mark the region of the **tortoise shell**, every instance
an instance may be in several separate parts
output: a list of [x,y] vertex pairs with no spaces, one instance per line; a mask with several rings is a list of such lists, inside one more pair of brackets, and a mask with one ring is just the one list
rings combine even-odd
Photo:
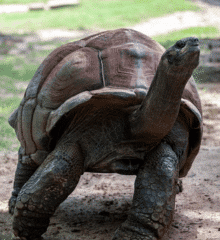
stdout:
[[[27,87],[24,97],[19,106],[9,118],[9,123],[15,130],[21,145],[23,161],[29,161],[33,160],[39,166],[50,152],[51,133],[55,126],[63,116],[76,107],[86,103],[98,96],[105,96],[112,99],[115,105],[122,104],[122,107],[134,106],[141,103],[146,95],[158,66],[161,57],[165,50],[160,44],[145,35],[133,30],[127,29],[117,29],[119,30],[107,31],[90,36],[78,41],[66,44],[54,50],[41,64]],[[180,111],[185,114],[190,133],[190,147],[187,160],[185,166],[181,169],[180,176],[186,175],[195,157],[198,152],[201,140],[202,126],[201,105],[197,90],[192,76],[186,86],[183,92]],[[117,99],[127,99],[123,103]]]

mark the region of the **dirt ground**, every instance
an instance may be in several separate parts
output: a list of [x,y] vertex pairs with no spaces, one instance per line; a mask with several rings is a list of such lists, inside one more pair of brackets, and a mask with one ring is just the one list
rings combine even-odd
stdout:
[[[187,177],[183,179],[183,192],[177,195],[175,216],[169,233],[165,236],[163,240],[191,240],[195,239],[200,240],[209,240],[220,239],[220,137],[220,84],[203,84],[199,86],[199,91],[202,101],[204,116],[204,135],[200,152],[195,161]],[[134,187],[135,176],[126,176],[115,174],[108,174],[86,173],[81,178],[79,184],[75,190],[59,207],[54,215],[51,219],[49,228],[43,236],[45,240],[71,240],[80,239],[88,240],[92,239],[101,240],[110,240],[115,230],[126,218],[131,205]],[[17,161],[17,153],[1,155],[0,160],[1,165],[0,172],[0,240],[17,239],[13,237],[11,228],[12,218],[8,213],[7,203],[12,191],[14,174]]]

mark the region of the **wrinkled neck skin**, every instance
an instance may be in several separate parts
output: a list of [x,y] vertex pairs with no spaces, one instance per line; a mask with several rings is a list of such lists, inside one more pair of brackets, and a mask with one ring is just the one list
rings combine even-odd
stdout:
[[[194,69],[179,66],[174,69],[173,67],[164,65],[161,61],[160,63],[157,70],[149,90],[148,95],[155,99],[160,98],[164,99],[162,100],[166,102],[172,101],[170,102],[175,103],[180,102],[182,94],[184,90],[186,84],[191,76]],[[144,101],[142,105],[145,105]]]
[[144,141],[146,144],[150,144],[157,145],[172,128],[177,118],[179,112],[182,93],[183,95],[184,88],[187,82],[192,75],[193,69],[180,66],[175,67],[171,66],[167,66],[162,60],[159,65],[156,73],[146,97],[143,101],[139,109],[138,109],[131,114],[130,119],[131,133],[136,140]]

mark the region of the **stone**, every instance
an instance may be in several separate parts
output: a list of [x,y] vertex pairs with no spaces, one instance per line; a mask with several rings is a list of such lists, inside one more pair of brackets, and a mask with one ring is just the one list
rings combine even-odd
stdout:
[[50,0],[49,2],[48,0],[47,7],[47,8],[51,9],[70,6],[75,6],[79,4],[79,0]]
[[209,61],[212,62],[219,63],[220,61],[220,48],[214,48],[211,52],[210,56],[209,57]]
[[47,6],[43,3],[32,3],[28,5],[29,7],[29,11],[33,11],[44,10],[46,7]]

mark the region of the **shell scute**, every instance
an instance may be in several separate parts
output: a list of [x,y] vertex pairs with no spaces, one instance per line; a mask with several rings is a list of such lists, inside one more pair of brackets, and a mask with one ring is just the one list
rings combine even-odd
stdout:
[[22,109],[22,132],[25,143],[26,142],[25,147],[26,145],[26,154],[28,155],[36,151],[37,150],[34,142],[32,138],[32,121],[33,115],[36,105],[36,100],[35,98],[33,99],[28,99],[25,103]]
[[104,86],[100,77],[100,67],[98,59],[98,51],[94,49],[87,48],[83,48],[75,51],[64,58],[51,72],[44,83],[41,91],[38,96],[38,101],[40,105],[47,108],[56,109],[68,99],[84,91],[96,89]]
[[107,49],[104,49],[101,53],[101,57],[103,61],[103,66],[105,74],[105,79],[106,85],[110,85],[112,87],[141,88],[148,89],[156,71],[157,67],[159,63],[162,52],[156,52],[148,47],[142,44],[138,43],[125,43],[127,44],[112,47]]
[[51,111],[50,115],[48,118],[46,126],[46,131],[49,136],[49,134],[50,132],[56,124],[62,117],[63,116],[71,110],[75,108],[77,106],[88,101],[92,98],[92,94],[88,91],[87,91],[79,94],[70,98],[63,103],[58,109]]
[[128,43],[140,43],[158,52],[164,51],[164,48],[159,44],[155,41],[153,40],[149,37],[141,33],[134,30],[121,28],[116,30],[111,31],[107,31],[93,35],[84,39],[85,42],[87,47],[91,47],[96,49],[101,50],[112,47],[113,46],[122,45]]
[[51,110],[52,109],[43,108],[39,105],[37,105],[34,112],[33,116],[32,125],[32,133],[33,139],[36,145],[37,149],[44,150],[48,150],[49,146],[49,137],[46,133],[45,128],[46,128],[47,120],[50,114]]
[[44,67],[45,66],[41,64],[37,70],[37,71],[32,79],[29,84],[27,90],[26,88],[25,97],[24,99],[35,98],[37,97],[39,86],[41,82],[43,77],[42,75],[42,71]]
[[48,56],[42,63],[37,70],[35,74],[29,84],[26,91],[25,95],[25,99],[29,98],[30,97],[36,97],[40,90],[45,80],[57,64],[65,57],[72,52],[84,46],[83,41],[78,41],[78,42],[66,44],[56,49],[51,53]]

